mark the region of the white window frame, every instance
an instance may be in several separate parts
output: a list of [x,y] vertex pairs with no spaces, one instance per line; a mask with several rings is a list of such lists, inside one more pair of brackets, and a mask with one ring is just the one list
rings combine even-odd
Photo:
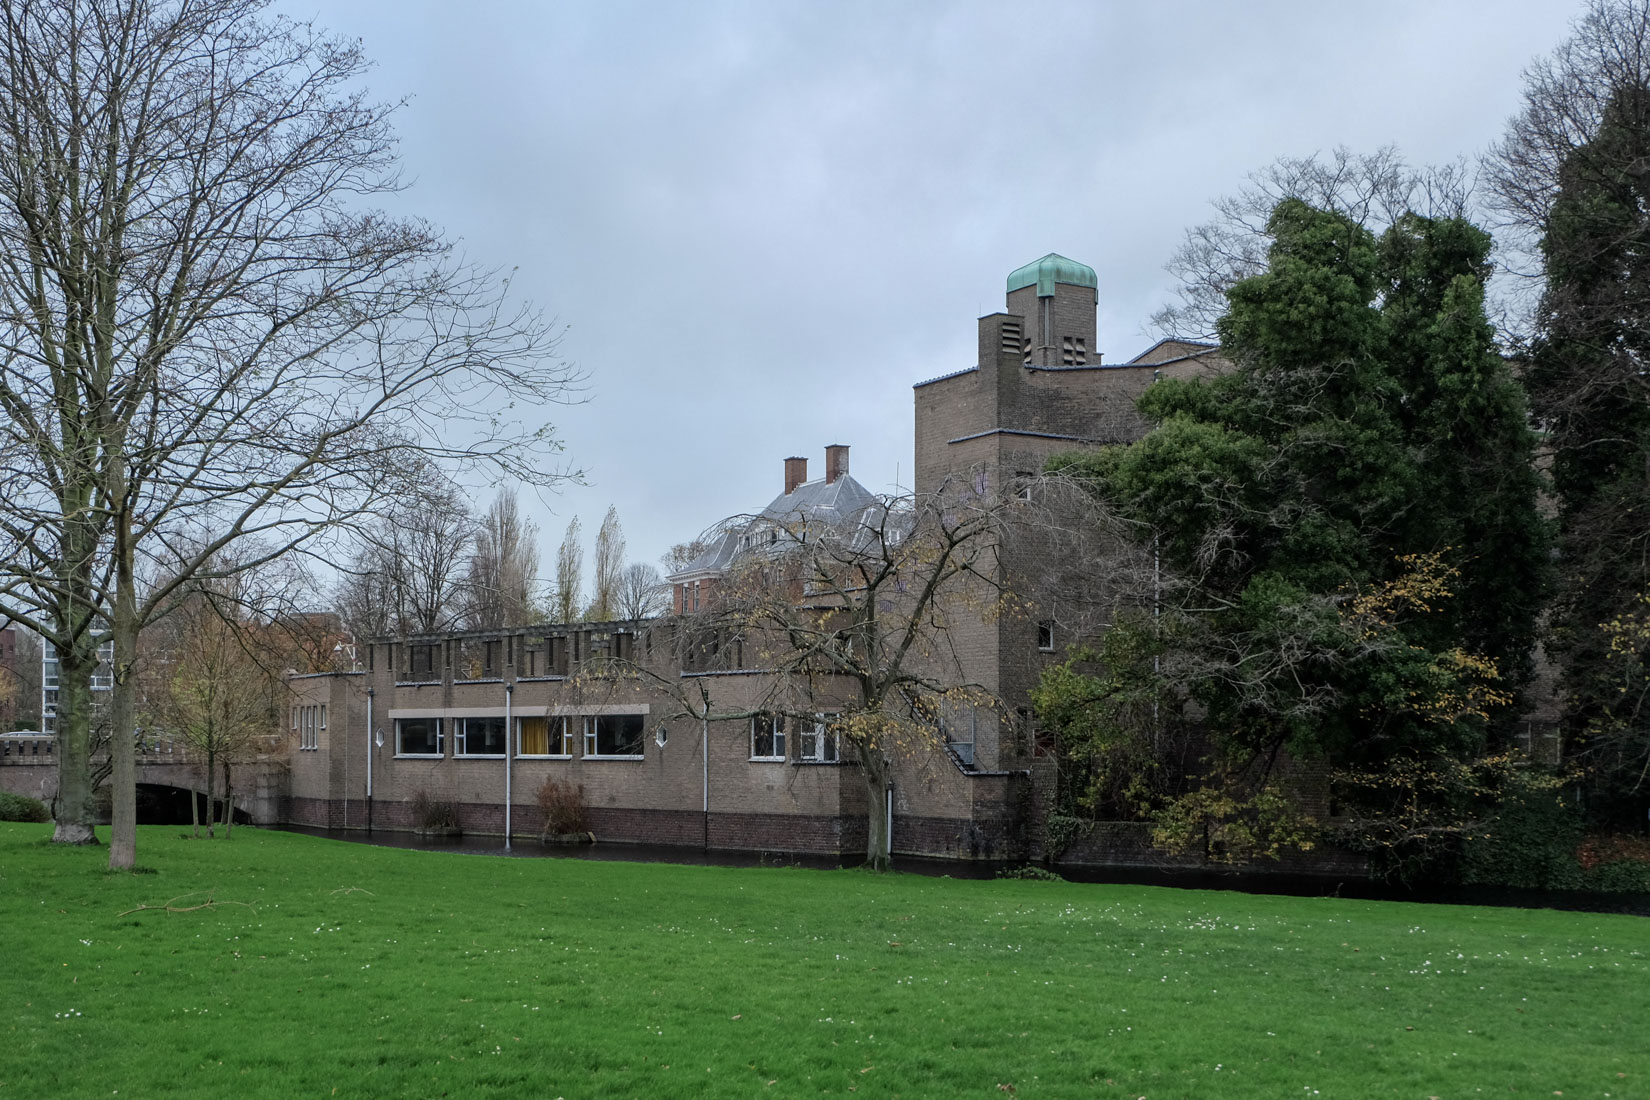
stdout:
[[[445,757],[445,733],[444,718],[436,716],[406,716],[394,718],[395,754],[396,758],[425,759],[440,759]],[[407,722],[435,722],[435,735],[436,751],[432,753],[428,752],[402,752],[402,725]]]
[[[639,761],[645,759],[646,727],[646,711],[593,714],[583,715],[584,759],[600,760]],[[604,720],[622,719],[635,718],[640,726],[640,735],[637,740],[638,753],[630,754],[602,754],[598,752],[598,726]]]
[[[775,713],[766,713],[751,716],[749,729],[750,735],[750,762],[784,762],[786,758],[788,725],[785,714]],[[767,723],[772,755],[759,755],[758,746],[759,728],[763,723]]]
[[524,753],[521,748],[521,722],[536,717],[532,715],[515,716],[514,747],[516,759],[537,759],[568,760],[574,757],[575,738],[571,728],[573,717],[566,715],[551,715],[543,716],[547,724],[547,746],[557,747],[566,751],[552,751],[545,753]]
[[833,713],[815,713],[812,721],[798,731],[798,762],[813,764],[840,764],[842,759],[840,730],[829,728],[840,716]]
[[1040,652],[1055,652],[1055,625],[1053,620],[1042,620],[1037,623],[1037,647]]
[[[502,724],[506,716],[501,712],[495,715],[465,715],[452,718],[454,754],[455,758],[476,759],[503,759],[506,752],[470,752],[468,743],[470,722],[486,722],[496,720]],[[508,729],[505,738],[507,751],[508,743]]]

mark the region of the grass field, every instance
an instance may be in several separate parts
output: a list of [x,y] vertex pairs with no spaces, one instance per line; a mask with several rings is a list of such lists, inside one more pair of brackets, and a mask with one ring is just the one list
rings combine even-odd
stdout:
[[51,849],[48,826],[0,824],[0,982],[6,1025],[0,1040],[0,1097],[116,1096],[794,1096],[1409,1097],[1650,1097],[1650,922],[1634,917],[1266,896],[1030,881],[969,881],[843,871],[724,868],[469,856],[376,848],[246,828],[227,841],[182,840],[174,827],[140,830],[141,875],[105,872],[106,851]]

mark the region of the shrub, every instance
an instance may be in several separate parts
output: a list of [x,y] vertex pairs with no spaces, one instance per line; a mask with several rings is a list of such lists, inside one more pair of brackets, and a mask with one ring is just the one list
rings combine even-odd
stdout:
[[1650,840],[1642,837],[1611,835],[1587,837],[1579,847],[1575,855],[1584,873],[1583,883],[1587,889],[1603,892],[1636,893],[1650,893]]
[[537,804],[543,816],[542,836],[549,836],[585,832],[587,828],[583,785],[552,777],[545,779],[539,788],[536,797]]
[[1063,877],[1055,872],[1028,864],[1010,868],[1004,868],[998,871],[996,877],[1000,879],[1064,882]]
[[452,801],[431,796],[427,790],[421,788],[414,794],[411,804],[413,816],[418,828],[426,830],[456,830],[459,826],[458,805]]
[[1467,885],[1495,885],[1534,889],[1558,890],[1583,888],[1581,868],[1576,859],[1577,847],[1582,838],[1582,821],[1573,804],[1566,803],[1559,788],[1550,778],[1513,776],[1502,792],[1500,802],[1482,830],[1467,837],[1460,878]]
[[37,799],[31,797],[4,792],[0,792],[0,821],[39,823],[51,821],[50,812],[44,803]]

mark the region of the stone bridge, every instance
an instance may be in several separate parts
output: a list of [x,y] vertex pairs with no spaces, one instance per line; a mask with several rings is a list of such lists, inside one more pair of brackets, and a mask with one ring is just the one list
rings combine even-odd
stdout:
[[[140,743],[136,764],[140,824],[188,822],[190,793],[195,792],[203,806],[206,787],[204,756],[188,752],[181,744],[162,739]],[[35,733],[0,733],[0,790],[37,798],[49,805],[57,790],[57,758],[55,736]],[[258,761],[234,766],[236,821],[262,825],[279,824],[287,773],[282,760],[261,757]],[[221,814],[222,780],[221,769],[215,785]]]

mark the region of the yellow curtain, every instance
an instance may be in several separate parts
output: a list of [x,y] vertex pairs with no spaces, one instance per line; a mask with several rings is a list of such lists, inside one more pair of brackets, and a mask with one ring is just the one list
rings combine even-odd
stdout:
[[546,755],[550,753],[549,741],[548,720],[543,717],[525,717],[517,719],[518,751],[519,755]]

